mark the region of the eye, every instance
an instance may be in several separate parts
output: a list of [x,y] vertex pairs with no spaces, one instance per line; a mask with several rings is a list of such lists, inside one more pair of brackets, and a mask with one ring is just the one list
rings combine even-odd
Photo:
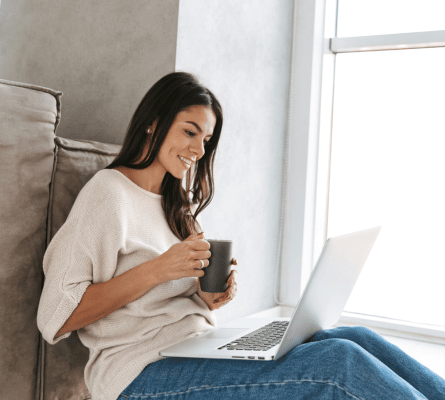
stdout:
[[[186,135],[192,138],[196,136],[197,134],[195,132],[187,130],[185,130]],[[207,145],[211,139],[211,137],[208,139],[206,139],[203,141],[205,146],[206,145]]]

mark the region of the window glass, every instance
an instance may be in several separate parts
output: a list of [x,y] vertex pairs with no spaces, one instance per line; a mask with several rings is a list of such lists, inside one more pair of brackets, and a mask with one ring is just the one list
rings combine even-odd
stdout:
[[338,24],[337,37],[363,36],[413,32],[426,31],[445,30],[445,0],[338,0]]
[[382,230],[346,306],[345,311],[374,315],[415,322],[445,326],[445,119],[444,115],[445,105],[445,48],[424,49],[337,54],[336,66],[328,220],[328,237],[383,224]]

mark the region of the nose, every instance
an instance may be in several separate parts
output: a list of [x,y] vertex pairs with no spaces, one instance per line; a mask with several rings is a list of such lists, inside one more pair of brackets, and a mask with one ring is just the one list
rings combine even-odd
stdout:
[[195,138],[197,139],[193,141],[189,149],[192,153],[196,154],[198,160],[204,156],[205,152],[205,144],[203,139]]

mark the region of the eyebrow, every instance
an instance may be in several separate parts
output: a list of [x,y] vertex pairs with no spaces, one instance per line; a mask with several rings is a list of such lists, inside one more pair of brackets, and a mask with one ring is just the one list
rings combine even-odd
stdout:
[[[185,122],[193,125],[197,128],[200,133],[202,133],[202,129],[201,128],[198,124],[193,121],[185,121]],[[211,134],[209,135],[207,136],[214,136]]]

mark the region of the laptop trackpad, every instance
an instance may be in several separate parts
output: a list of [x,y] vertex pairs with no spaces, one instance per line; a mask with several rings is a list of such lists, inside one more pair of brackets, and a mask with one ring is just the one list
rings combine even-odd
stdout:
[[233,336],[240,335],[244,332],[249,330],[249,328],[219,328],[203,336],[202,337],[202,338],[213,339],[225,339],[229,338]]

